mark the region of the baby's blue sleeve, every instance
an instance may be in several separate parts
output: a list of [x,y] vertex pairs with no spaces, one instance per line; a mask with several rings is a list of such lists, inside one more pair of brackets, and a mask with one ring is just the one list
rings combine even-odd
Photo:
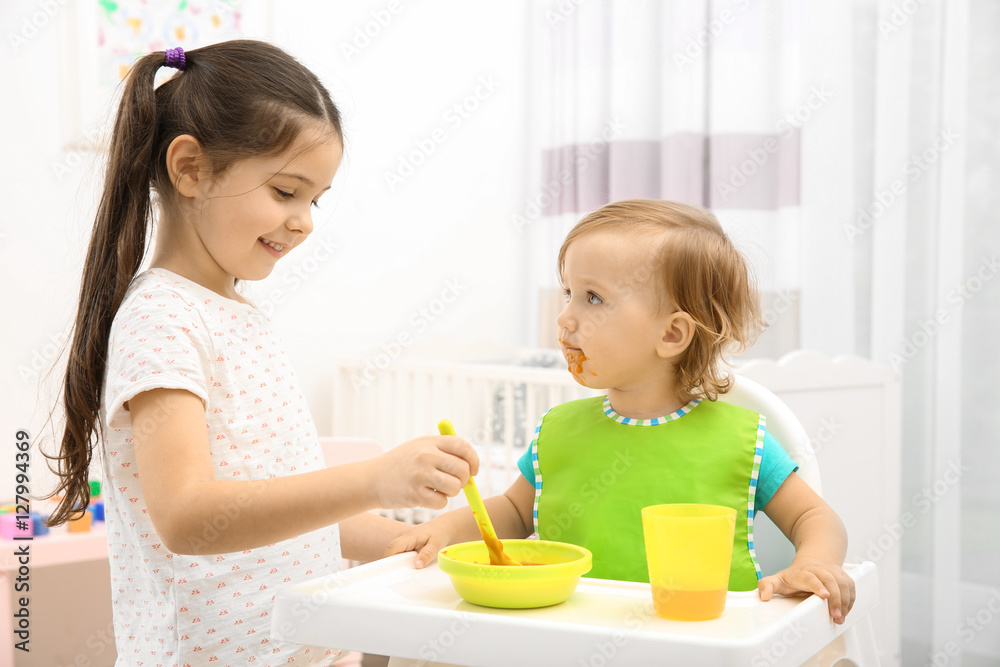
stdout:
[[[764,508],[790,473],[799,468],[788,455],[780,444],[770,433],[765,431],[755,502],[755,511]],[[529,450],[529,465],[530,463],[530,448]]]
[[529,446],[523,455],[518,460],[517,464],[521,473],[530,484],[535,485],[535,475],[532,454],[532,446]]

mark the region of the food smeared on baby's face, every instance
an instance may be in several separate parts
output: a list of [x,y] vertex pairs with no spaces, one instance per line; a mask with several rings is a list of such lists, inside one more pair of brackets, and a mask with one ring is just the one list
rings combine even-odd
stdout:
[[[575,348],[567,347],[565,341],[561,339],[559,340],[563,347],[564,356],[568,364],[568,370],[573,374],[575,379],[582,384],[585,384],[584,379],[585,376],[583,366],[584,362],[590,361],[581,349]],[[589,375],[594,376],[598,375],[592,370],[588,370]]]

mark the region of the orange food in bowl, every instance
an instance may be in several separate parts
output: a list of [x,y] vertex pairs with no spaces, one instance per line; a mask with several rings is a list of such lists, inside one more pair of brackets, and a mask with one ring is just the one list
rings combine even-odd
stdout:
[[457,593],[468,602],[482,606],[504,608],[529,608],[549,606],[563,602],[573,593],[581,576],[592,568],[592,556],[588,549],[574,545],[546,540],[503,540],[504,550],[513,559],[529,567],[490,565],[486,543],[479,541],[456,544],[442,549],[438,556],[438,567],[449,575]]

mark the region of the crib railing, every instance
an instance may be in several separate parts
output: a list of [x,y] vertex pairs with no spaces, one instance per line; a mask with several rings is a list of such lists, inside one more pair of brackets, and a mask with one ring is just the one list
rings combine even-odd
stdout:
[[530,444],[538,419],[551,407],[560,403],[601,393],[579,386],[565,368],[542,368],[514,365],[445,363],[396,360],[379,368],[372,361],[339,360],[335,367],[332,414],[333,433],[338,436],[372,438],[388,449],[409,439],[435,432],[439,419],[451,419],[459,435],[475,445],[486,468],[477,479],[481,492],[490,495],[501,493],[516,476],[516,460]]

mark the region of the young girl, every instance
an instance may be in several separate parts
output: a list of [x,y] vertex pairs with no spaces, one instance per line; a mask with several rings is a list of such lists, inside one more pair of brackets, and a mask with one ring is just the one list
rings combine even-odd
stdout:
[[[593,551],[591,577],[648,582],[640,509],[659,503],[696,502],[731,506],[742,516],[762,509],[796,546],[796,556],[788,569],[761,579],[753,548],[752,522],[737,522],[729,590],[758,590],[765,601],[775,594],[813,592],[827,599],[832,619],[841,624],[854,602],[854,583],[841,568],[846,552],[846,532],[838,516],[793,471],[797,468],[766,429],[764,416],[714,399],[731,387],[731,377],[721,368],[724,351],[749,345],[761,328],[758,300],[746,265],[711,212],[674,202],[634,200],[610,204],[587,216],[570,231],[559,253],[558,268],[568,302],[557,319],[563,351],[575,380],[586,387],[607,389],[607,396],[575,401],[554,407],[541,418],[532,446],[519,462],[521,474],[505,494],[485,501],[499,537],[524,538],[536,531],[541,538],[576,543]],[[463,507],[410,530],[390,544],[386,554],[416,549],[418,568],[431,561],[444,545],[480,538],[470,511]]]
[[[368,461],[327,469],[300,384],[267,317],[237,291],[237,281],[264,279],[313,229],[311,208],[329,187],[341,161],[343,142],[339,112],[318,78],[282,50],[260,41],[232,41],[185,52],[175,49],[143,56],[129,73],[113,130],[106,181],[88,251],[65,385],[66,425],[57,462],[62,500],[49,521],[57,525],[80,513],[89,502],[88,474],[95,440],[101,440],[118,665],[252,664],[257,665],[326,664],[333,652],[270,640],[270,608],[276,589],[286,583],[336,571],[343,557],[374,560],[404,525],[365,512],[370,509],[414,506],[443,507],[479,467],[470,444],[455,437],[421,437]],[[139,274],[153,207],[152,191],[160,214],[150,269]],[[154,91],[154,75],[163,64],[181,70]]]

